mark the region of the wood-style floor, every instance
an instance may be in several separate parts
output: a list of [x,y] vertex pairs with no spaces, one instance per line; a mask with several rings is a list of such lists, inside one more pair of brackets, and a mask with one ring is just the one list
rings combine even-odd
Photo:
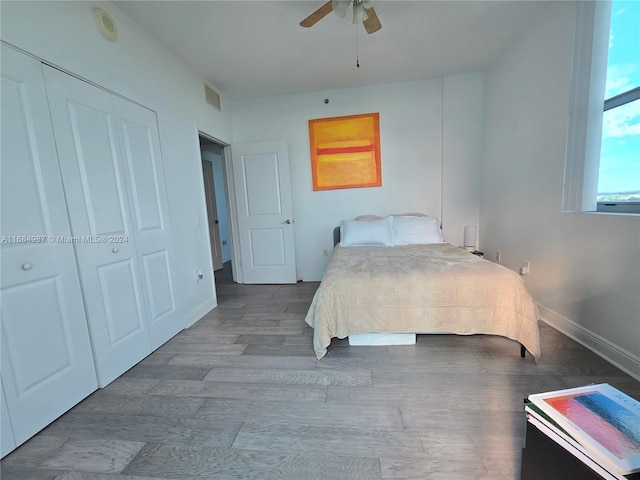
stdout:
[[545,324],[541,324],[542,358],[536,365],[528,355],[522,360],[517,343],[499,337],[483,336],[422,335],[415,346],[373,347],[350,347],[346,341],[334,339],[326,357],[316,361],[312,347],[312,331],[303,320],[318,282],[284,286],[253,286],[233,284],[226,269],[217,274],[218,307],[191,328],[184,331],[104,389],[99,390],[4,459],[0,465],[2,479],[117,480],[179,479],[194,480],[419,479],[518,479],[525,428],[523,400],[528,394],[605,381],[640,399],[640,383]]

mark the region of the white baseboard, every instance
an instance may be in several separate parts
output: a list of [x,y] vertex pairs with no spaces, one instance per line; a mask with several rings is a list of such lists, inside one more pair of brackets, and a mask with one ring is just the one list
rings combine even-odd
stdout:
[[543,306],[538,304],[541,314],[542,320],[546,323],[574,340],[625,372],[640,382],[640,358],[616,345],[606,339],[571,320]]
[[185,328],[189,328],[204,316],[212,310],[217,306],[217,300],[215,297],[211,297],[191,311],[185,316]]

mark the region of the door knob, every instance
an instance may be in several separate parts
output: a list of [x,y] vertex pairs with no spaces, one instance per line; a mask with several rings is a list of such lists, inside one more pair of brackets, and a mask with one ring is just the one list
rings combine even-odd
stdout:
[[289,219],[285,220],[287,221],[282,222],[282,224],[290,224],[293,222]]
[[214,222],[217,226],[219,224],[219,220],[216,219]]
[[118,253],[119,249],[118,247],[114,247],[113,249],[112,247],[112,251],[114,254]]
[[33,267],[33,265],[31,263],[27,262],[28,263],[24,263],[21,268],[25,271],[28,271],[32,269]]

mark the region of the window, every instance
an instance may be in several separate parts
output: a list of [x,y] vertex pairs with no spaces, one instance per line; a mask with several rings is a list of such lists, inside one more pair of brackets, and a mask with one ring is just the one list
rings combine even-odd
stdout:
[[640,205],[640,2],[613,0],[611,7],[611,13],[602,133],[597,195],[598,211],[630,211],[633,204]]
[[563,198],[563,211],[604,211],[620,213],[640,213],[640,2],[613,0],[576,2],[577,13],[572,70],[572,77]]

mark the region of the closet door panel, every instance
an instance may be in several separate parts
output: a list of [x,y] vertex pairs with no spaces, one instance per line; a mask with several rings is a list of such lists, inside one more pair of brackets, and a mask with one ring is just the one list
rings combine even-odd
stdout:
[[[3,255],[2,268],[3,285],[2,292],[2,372],[16,443],[21,444],[42,428],[87,396],[97,388],[97,381],[77,277],[73,253],[55,249],[49,254],[39,247],[24,247],[19,256]],[[15,277],[16,271],[21,273],[14,282],[6,282],[7,278]],[[29,270],[24,271],[25,258],[31,266]]]
[[[18,78],[12,78],[7,74],[2,75],[2,113],[9,112],[10,120],[2,123],[2,141],[11,143],[3,145],[2,172],[12,172],[1,176],[1,200],[0,204],[3,234],[22,235],[48,235],[53,233],[52,225],[48,221],[50,210],[46,201],[45,178],[50,171],[46,164],[42,166],[38,154],[41,149],[38,143],[46,143],[36,138],[31,114],[28,110],[28,101],[29,95],[28,86]],[[54,173],[57,173],[57,165],[53,162]],[[53,161],[57,162],[54,156]]]
[[[117,151],[113,127],[114,123],[110,111],[69,100],[67,107],[71,139],[74,143],[75,163],[73,176],[77,176],[78,182],[67,186],[68,181],[64,183],[67,189],[79,190],[74,194],[83,198],[88,225],[83,225],[84,216],[75,220],[74,226],[79,230],[94,236],[101,235],[128,235],[126,223],[126,203],[124,187],[119,170]],[[105,108],[110,106],[107,98]]]
[[96,363],[99,385],[105,386],[151,352],[151,346],[136,254],[136,246],[132,233],[126,187],[120,156],[117,123],[113,111],[112,95],[98,88],[49,67],[43,67],[60,164],[83,288],[88,321]]
[[116,113],[119,123],[124,161],[129,185],[134,234],[149,316],[149,327],[153,349],[157,348],[183,328],[182,321],[177,311],[173,287],[172,265],[173,257],[172,239],[164,174],[156,116],[154,112],[131,102],[115,97]]
[[[155,325],[165,317],[175,312],[175,304],[171,280],[171,270],[167,250],[150,253],[142,256],[142,259],[147,289],[149,293],[149,303],[151,318]],[[175,327],[168,328],[170,336],[173,330],[175,335],[183,326],[176,324]],[[160,337],[160,344],[163,343]]]
[[[96,389],[97,382],[73,246],[67,241],[71,236],[40,62],[3,45],[2,58],[1,184],[1,203],[0,232],[2,236],[0,277],[1,331],[1,375],[6,402],[3,406],[2,438],[11,436],[6,429],[12,429],[15,444],[19,445]],[[5,415],[11,418],[10,422],[5,421]],[[3,454],[8,452],[3,445]]]
[[[40,63],[9,48],[2,46],[2,153],[1,201],[2,235],[40,235],[49,236],[68,233],[68,222],[49,117]],[[8,246],[12,242],[2,242]]]
[[[157,154],[151,129],[145,125],[139,124],[125,118],[120,118],[119,120],[122,131],[126,163],[129,171],[135,217],[138,232],[163,231],[164,229],[160,200],[160,187],[158,183],[158,172],[155,167],[158,163],[156,158]],[[151,116],[155,119],[153,113],[149,112]]]
[[144,325],[140,318],[140,312],[137,317],[131,314],[131,307],[137,305],[140,294],[136,279],[135,261],[130,258],[120,261],[114,261],[97,267],[100,295],[104,301],[107,332],[109,339],[109,346],[114,349],[144,331]]
[[[68,314],[64,305],[60,300],[65,297],[59,277],[55,271],[43,272],[41,267],[39,276],[32,275],[30,281],[3,289],[3,299],[2,311],[7,319],[22,319],[18,322],[6,322],[2,333],[6,341],[6,349],[8,353],[11,372],[14,379],[15,386],[19,392],[25,392],[54,377],[72,367],[71,359],[73,346],[65,332],[64,321]],[[35,353],[37,361],[33,359]]]

